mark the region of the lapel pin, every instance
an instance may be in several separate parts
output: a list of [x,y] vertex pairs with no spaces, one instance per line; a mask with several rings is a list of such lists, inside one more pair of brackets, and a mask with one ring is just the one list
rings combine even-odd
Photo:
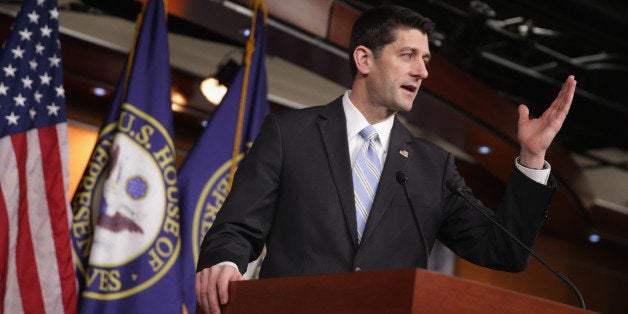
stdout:
[[401,150],[400,149],[399,154],[406,158],[409,156],[408,152],[405,150]]

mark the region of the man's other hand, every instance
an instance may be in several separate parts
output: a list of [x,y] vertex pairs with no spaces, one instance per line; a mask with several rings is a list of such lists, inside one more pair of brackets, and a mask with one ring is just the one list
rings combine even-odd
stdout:
[[202,270],[196,274],[195,283],[195,292],[198,303],[205,314],[220,314],[220,305],[225,305],[228,301],[228,285],[230,281],[243,280],[243,277],[236,268],[230,265],[216,265]]

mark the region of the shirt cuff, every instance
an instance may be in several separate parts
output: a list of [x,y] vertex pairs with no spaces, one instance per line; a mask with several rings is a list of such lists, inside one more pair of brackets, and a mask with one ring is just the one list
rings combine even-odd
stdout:
[[549,179],[551,168],[550,164],[545,160],[544,163],[543,169],[536,169],[528,168],[520,164],[520,157],[517,157],[515,161],[516,166],[524,175],[533,180],[541,184],[546,185]]
[[216,266],[230,266],[234,268],[239,272],[239,270],[236,264],[232,262],[226,261],[225,262],[221,262],[215,265]]

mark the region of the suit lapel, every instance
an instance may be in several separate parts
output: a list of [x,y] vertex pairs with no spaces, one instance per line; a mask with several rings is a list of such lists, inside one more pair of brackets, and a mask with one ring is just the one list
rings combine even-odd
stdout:
[[355,210],[351,167],[348,148],[346,126],[346,121],[342,104],[342,98],[338,98],[333,102],[322,109],[318,123],[319,129],[324,145],[329,164],[337,190],[349,232],[355,246],[357,246],[357,226],[355,214]]
[[390,206],[390,204],[397,188],[400,188],[396,180],[396,172],[405,170],[409,154],[413,154],[409,149],[412,138],[410,134],[395,116],[395,120],[391,132],[388,152],[374,201],[366,224],[362,241],[367,241],[369,237],[373,232],[381,219]]

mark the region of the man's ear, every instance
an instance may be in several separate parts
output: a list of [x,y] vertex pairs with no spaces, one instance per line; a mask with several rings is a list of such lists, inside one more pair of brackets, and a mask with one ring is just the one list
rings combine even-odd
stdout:
[[372,51],[368,48],[362,45],[355,47],[353,54],[353,57],[356,64],[357,73],[364,76],[369,74],[371,69],[373,56]]

